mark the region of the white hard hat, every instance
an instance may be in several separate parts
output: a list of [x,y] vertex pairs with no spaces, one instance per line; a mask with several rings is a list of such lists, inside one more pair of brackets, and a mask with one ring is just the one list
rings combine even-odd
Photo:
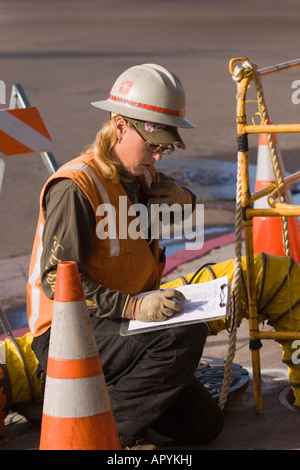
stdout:
[[191,128],[195,127],[190,121],[185,118],[185,95],[183,87],[179,79],[175,74],[160,66],[155,64],[144,64],[129,68],[120,75],[115,82],[110,92],[108,99],[90,103],[94,106],[110,111],[110,112],[136,119],[158,123],[176,127]]

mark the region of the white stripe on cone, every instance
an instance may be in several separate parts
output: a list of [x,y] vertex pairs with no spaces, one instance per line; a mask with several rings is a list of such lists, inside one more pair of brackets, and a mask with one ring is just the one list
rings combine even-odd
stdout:
[[49,356],[53,358],[62,359],[77,359],[95,356],[98,352],[95,341],[94,336],[88,315],[84,311],[86,307],[85,301],[67,302],[62,302],[54,301],[53,316],[53,320],[51,328],[51,332],[49,350]]
[[49,416],[64,418],[81,417],[92,416],[110,411],[111,408],[103,373],[93,377],[74,379],[55,379],[47,376],[46,381],[45,395],[43,413]]

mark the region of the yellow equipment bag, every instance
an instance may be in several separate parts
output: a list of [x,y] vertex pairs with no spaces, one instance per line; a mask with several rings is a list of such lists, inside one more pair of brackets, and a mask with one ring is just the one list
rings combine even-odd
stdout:
[[[30,332],[21,337],[15,339],[19,347],[25,362],[31,384],[31,389],[27,378],[22,359],[13,341],[7,337],[0,345],[0,352],[1,362],[5,363],[9,374],[11,394],[10,400],[12,405],[18,403],[40,398],[41,392],[41,380],[37,378],[37,372],[38,362],[31,346],[33,336]],[[33,398],[32,395],[31,390],[32,388],[33,392]]]

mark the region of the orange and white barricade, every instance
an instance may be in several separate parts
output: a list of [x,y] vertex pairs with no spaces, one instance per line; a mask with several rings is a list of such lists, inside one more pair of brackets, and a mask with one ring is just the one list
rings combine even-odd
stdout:
[[0,157],[4,157],[21,154],[39,152],[52,150],[54,146],[53,142],[43,121],[37,108],[35,107],[31,107],[27,108],[13,109],[0,110]]

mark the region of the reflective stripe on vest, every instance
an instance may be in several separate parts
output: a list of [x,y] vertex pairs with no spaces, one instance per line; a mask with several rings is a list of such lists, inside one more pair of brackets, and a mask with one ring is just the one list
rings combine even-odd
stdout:
[[[82,163],[84,164],[77,164],[65,166],[62,170],[77,169],[83,171],[89,175],[93,180],[103,200],[104,204],[108,204],[111,205],[111,201],[107,192],[104,188],[102,184],[92,169],[89,165]],[[120,252],[120,246],[118,238],[116,234],[116,238],[110,238],[110,256],[112,257],[119,256]],[[114,223],[115,225],[112,231],[113,233],[117,234],[116,226],[115,221],[110,219],[110,223]]]
[[36,286],[36,282],[41,274],[40,263],[43,248],[42,235],[43,237],[44,224],[40,222],[39,231],[39,240],[40,242],[37,251],[37,258],[31,275],[28,280],[28,282],[31,287],[31,305],[32,315],[30,319],[29,326],[31,331],[34,332],[35,328],[35,323],[39,315],[40,303],[40,289]]

